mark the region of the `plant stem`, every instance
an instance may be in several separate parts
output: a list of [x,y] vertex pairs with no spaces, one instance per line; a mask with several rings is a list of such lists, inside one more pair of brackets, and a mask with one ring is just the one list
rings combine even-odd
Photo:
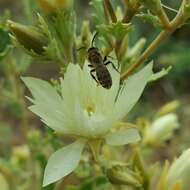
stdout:
[[14,91],[15,95],[15,96],[17,100],[20,105],[22,111],[21,120],[21,127],[23,138],[27,137],[26,136],[28,123],[28,119],[27,115],[26,106],[24,99],[24,94],[21,82],[19,78],[20,75],[17,70],[15,65],[14,65],[13,61],[9,56],[8,59],[7,64],[9,65],[9,69],[8,74],[12,80],[12,87]]
[[143,53],[136,62],[136,63],[131,66],[126,72],[122,74],[121,79],[122,80],[126,79],[133,71],[143,63],[144,63],[145,60],[151,55],[161,42],[165,40],[168,36],[170,33],[167,31],[162,31],[157,37],[149,46]]
[[156,38],[148,47],[138,59],[135,64],[134,64],[125,72],[121,75],[121,80],[123,80],[127,79],[129,75],[133,73],[133,71],[146,61],[147,58],[155,51],[157,47],[179,27],[184,24],[184,17],[182,11],[179,11],[179,12],[174,19],[170,22],[170,26],[169,28],[162,31],[160,33]]
[[166,13],[163,8],[162,8],[159,15],[158,16],[163,26],[163,28],[168,29],[170,28],[170,22],[167,15],[166,14]]
[[116,23],[117,22],[117,18],[115,14],[114,10],[109,0],[105,0],[103,1],[104,5],[104,6],[106,10],[106,12],[108,12],[112,21],[112,22]]
[[126,8],[125,14],[122,20],[123,23],[129,23],[137,12],[139,11],[140,4],[138,4],[138,3],[132,6],[130,2],[128,1],[130,0],[124,0],[124,4]]

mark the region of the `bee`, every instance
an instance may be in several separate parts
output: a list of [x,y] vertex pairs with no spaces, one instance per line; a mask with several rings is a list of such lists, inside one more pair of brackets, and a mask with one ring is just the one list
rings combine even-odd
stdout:
[[[107,56],[103,57],[100,52],[99,49],[93,46],[93,43],[98,33],[96,33],[93,38],[91,46],[88,50],[88,61],[91,63],[88,65],[91,69],[90,74],[94,80],[104,88],[109,89],[111,88],[112,84],[112,78],[110,73],[106,66],[109,64],[111,64],[114,69],[118,72],[119,72],[115,66],[111,61],[107,60]],[[96,73],[96,76],[93,74]]]

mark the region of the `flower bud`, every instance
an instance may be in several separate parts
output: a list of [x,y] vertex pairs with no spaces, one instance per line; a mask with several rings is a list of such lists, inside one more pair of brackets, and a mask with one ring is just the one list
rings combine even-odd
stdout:
[[26,161],[30,158],[30,151],[28,146],[26,145],[20,145],[22,146],[18,146],[13,149],[13,154],[12,161],[15,163],[22,163]]
[[47,14],[50,14],[56,12],[58,10],[63,9],[67,9],[71,8],[73,4],[73,0],[38,0],[39,5],[42,10]]
[[182,9],[185,20],[188,20],[190,17],[190,1],[189,0],[185,0],[183,6],[182,4]]
[[179,127],[178,119],[176,114],[172,113],[165,115],[159,118],[153,122],[151,126],[146,129],[145,136],[145,144],[152,144],[157,145],[155,144],[160,144],[165,141],[171,138],[175,129]]
[[38,143],[40,140],[42,138],[39,130],[32,130],[28,132],[27,137],[28,143],[34,145],[34,146],[38,145]]
[[180,102],[176,100],[174,101],[172,101],[166,104],[159,109],[157,113],[157,116],[162,116],[172,112],[175,112],[180,105]]
[[107,170],[107,176],[109,180],[112,184],[123,185],[129,185],[135,187],[141,187],[141,182],[142,180],[139,174],[133,171],[125,166],[121,166],[117,165]]
[[173,190],[177,185],[181,184],[181,189],[179,190],[189,190],[190,186],[189,173],[190,175],[190,148],[185,151],[184,151],[180,157],[174,161],[169,170],[168,175],[168,190]]
[[14,41],[16,38],[16,42],[17,42],[22,46],[28,51],[30,52],[32,51],[39,55],[42,55],[45,51],[45,49],[43,48],[48,46],[48,41],[47,37],[38,31],[37,28],[29,26],[26,26],[9,20],[8,22],[8,26],[10,29],[13,35],[12,37]]

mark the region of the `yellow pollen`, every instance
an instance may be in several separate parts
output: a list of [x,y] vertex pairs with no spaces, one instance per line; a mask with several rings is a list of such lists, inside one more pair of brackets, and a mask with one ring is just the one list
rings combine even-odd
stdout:
[[86,108],[87,113],[88,111],[89,116],[91,116],[95,111],[95,106],[91,104],[92,105],[87,105]]

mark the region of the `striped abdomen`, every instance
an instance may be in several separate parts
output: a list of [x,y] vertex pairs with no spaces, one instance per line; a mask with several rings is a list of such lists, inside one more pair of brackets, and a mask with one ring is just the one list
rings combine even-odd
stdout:
[[103,87],[107,89],[110,89],[112,85],[112,79],[110,74],[108,70],[105,65],[101,64],[97,66],[96,69],[96,75],[99,82],[102,86]]

